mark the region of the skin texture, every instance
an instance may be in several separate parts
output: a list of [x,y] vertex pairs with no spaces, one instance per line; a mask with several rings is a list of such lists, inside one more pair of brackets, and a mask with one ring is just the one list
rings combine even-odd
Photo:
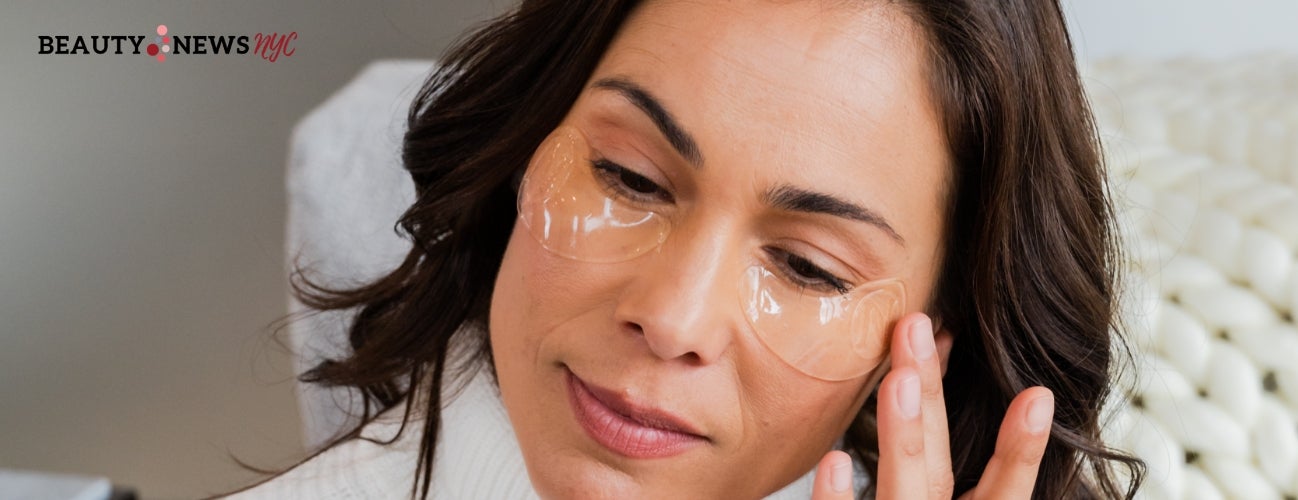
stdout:
[[[494,290],[490,316],[491,341],[503,402],[514,425],[534,487],[546,498],[756,498],[770,493],[813,469],[843,457],[826,453],[858,413],[868,389],[865,376],[841,382],[818,381],[787,366],[757,341],[738,306],[735,289],[746,262],[765,256],[764,247],[794,252],[853,285],[891,276],[905,281],[911,311],[928,304],[940,260],[949,162],[937,112],[927,91],[920,35],[903,13],[889,7],[821,2],[716,2],[652,1],[639,8],[623,28],[589,81],[617,76],[650,91],[696,142],[704,162],[697,168],[676,152],[645,114],[616,91],[587,86],[562,123],[584,133],[594,151],[659,184],[674,196],[671,214],[677,225],[659,250],[623,263],[595,264],[565,259],[544,250],[520,223],[515,225]],[[708,439],[670,458],[634,459],[614,453],[589,437],[577,422],[568,399],[566,369],[592,384],[681,416]],[[874,226],[827,215],[784,212],[761,204],[760,194],[782,183],[843,198],[881,214],[905,243]],[[945,441],[945,419],[929,421],[933,391],[927,388],[921,433],[939,426]],[[925,387],[941,383],[937,357],[923,370]],[[902,372],[892,371],[881,390],[891,390]],[[881,426],[887,426],[882,407],[895,399],[881,396]],[[912,483],[924,491],[928,474]]]

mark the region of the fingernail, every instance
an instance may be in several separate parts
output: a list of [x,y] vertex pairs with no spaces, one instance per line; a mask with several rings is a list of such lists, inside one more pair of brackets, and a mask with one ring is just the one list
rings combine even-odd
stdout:
[[897,385],[897,398],[899,409],[903,417],[908,420],[914,419],[919,416],[920,408],[920,389],[918,376],[912,373],[906,376],[899,381]]
[[931,358],[935,351],[935,347],[931,323],[929,319],[926,317],[922,319],[915,321],[911,324],[909,335],[910,339],[910,345],[914,358],[919,361],[925,361]]
[[831,471],[831,483],[832,489],[836,492],[846,492],[852,487],[852,464],[850,458],[833,465]]
[[1030,403],[1026,417],[1026,424],[1030,432],[1039,434],[1047,430],[1050,425],[1054,409],[1053,400],[1053,395],[1045,395],[1037,398]]

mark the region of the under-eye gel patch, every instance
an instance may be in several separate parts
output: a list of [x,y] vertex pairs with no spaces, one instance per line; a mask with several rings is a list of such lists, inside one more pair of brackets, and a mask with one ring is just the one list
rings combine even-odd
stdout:
[[[572,126],[561,126],[542,142],[533,156],[519,188],[518,213],[531,235],[548,251],[565,258],[592,263],[619,263],[633,260],[663,245],[674,222],[657,210],[663,202],[637,199],[638,186],[625,184],[626,179],[599,169],[584,135]],[[900,280],[886,279],[858,285],[845,292],[818,293],[789,281],[784,273],[770,269],[766,262],[747,264],[734,288],[737,304],[763,345],[792,367],[811,377],[831,381],[846,380],[864,375],[884,361],[890,329],[905,312],[905,288]],[[737,258],[729,262],[755,262]]]

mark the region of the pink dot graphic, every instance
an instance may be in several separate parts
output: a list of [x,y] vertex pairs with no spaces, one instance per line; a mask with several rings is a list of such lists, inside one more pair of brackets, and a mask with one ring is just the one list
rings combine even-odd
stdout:
[[157,28],[157,35],[162,36],[166,35],[167,31],[168,31],[166,26],[160,24]]
[[159,62],[161,62],[165,61],[165,54],[161,53],[158,53],[156,57]]

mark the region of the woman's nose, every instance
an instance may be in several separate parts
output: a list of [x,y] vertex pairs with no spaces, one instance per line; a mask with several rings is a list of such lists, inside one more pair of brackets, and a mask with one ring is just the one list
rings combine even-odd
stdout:
[[727,250],[726,231],[696,230],[684,235],[684,227],[677,227],[659,250],[625,263],[634,275],[620,296],[614,315],[618,322],[633,329],[642,336],[654,354],[664,360],[681,359],[694,364],[710,364],[719,359],[732,342],[739,311],[737,286],[739,279],[731,269],[736,267]]

